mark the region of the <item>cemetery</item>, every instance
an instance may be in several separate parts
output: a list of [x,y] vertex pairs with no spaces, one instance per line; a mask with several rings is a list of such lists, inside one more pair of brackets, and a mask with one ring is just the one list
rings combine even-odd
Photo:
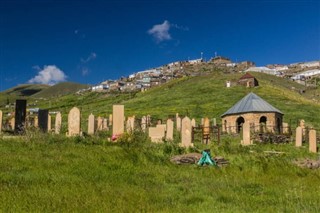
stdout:
[[[137,205],[152,212],[177,210],[182,211],[198,211],[199,205],[212,211],[228,207],[230,211],[259,209],[266,212],[272,211],[274,207],[268,203],[274,203],[279,211],[293,211],[297,209],[308,212],[317,212],[319,208],[318,184],[320,168],[319,154],[320,130],[308,125],[302,118],[297,122],[283,123],[284,113],[253,93],[248,93],[221,115],[213,117],[208,116],[192,117],[187,113],[178,111],[173,115],[160,118],[149,112],[144,115],[131,114],[123,104],[115,104],[110,108],[111,113],[99,114],[92,112],[85,116],[80,106],[72,106],[65,112],[50,113],[50,109],[39,109],[38,113],[29,114],[24,100],[16,100],[14,116],[4,118],[0,110],[0,148],[3,152],[1,166],[3,170],[0,184],[4,190],[0,195],[6,202],[0,205],[1,209],[9,210],[17,196],[22,197],[13,208],[16,211],[48,211],[54,208],[64,211],[80,211],[84,208],[91,212],[107,208],[111,211],[136,211]],[[178,204],[169,199],[182,200]],[[37,200],[36,206],[31,200]]]

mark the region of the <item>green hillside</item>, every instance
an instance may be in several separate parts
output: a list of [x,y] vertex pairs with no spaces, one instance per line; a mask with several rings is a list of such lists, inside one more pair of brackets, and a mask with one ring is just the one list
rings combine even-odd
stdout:
[[280,110],[285,114],[284,121],[290,123],[295,124],[298,119],[305,119],[306,123],[318,127],[320,126],[320,119],[318,115],[320,112],[320,104],[319,99],[315,99],[319,93],[319,89],[301,94],[297,91],[305,89],[303,86],[289,80],[276,77],[260,73],[252,73],[258,79],[260,86],[255,88],[248,88],[236,85],[230,88],[225,88],[225,81],[229,80],[234,81],[240,78],[242,74],[225,74],[219,72],[208,75],[195,77],[187,77],[173,81],[145,92],[133,93],[87,93],[80,95],[71,94],[57,98],[52,98],[38,103],[40,108],[48,108],[55,111],[58,110],[65,114],[73,107],[76,106],[80,108],[83,114],[84,122],[90,113],[97,115],[105,116],[112,112],[112,104],[125,104],[125,116],[135,115],[139,117],[148,114],[158,118],[166,118],[175,114],[186,115],[199,119],[205,116],[212,118],[220,118],[220,115],[231,107],[248,93],[252,91]]
[[88,88],[88,85],[81,84],[72,82],[63,82],[52,86],[40,92],[33,95],[33,98],[47,98],[60,96],[64,95],[71,94],[75,93],[81,89],[85,89]]

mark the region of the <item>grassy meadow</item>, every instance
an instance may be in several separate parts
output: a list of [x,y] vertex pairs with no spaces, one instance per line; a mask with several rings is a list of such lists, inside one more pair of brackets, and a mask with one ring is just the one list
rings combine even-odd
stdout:
[[[315,159],[319,157],[315,154],[309,154],[306,147],[298,149],[291,144],[275,145],[258,145],[247,147],[239,146],[239,137],[223,136],[221,145],[214,144],[206,145],[196,143],[196,148],[187,150],[178,146],[177,141],[161,144],[152,144],[144,133],[137,132],[121,139],[119,143],[113,143],[107,142],[106,137],[102,136],[66,138],[65,136],[30,133],[22,138],[12,139],[0,138],[0,151],[1,155],[0,166],[0,212],[320,212],[320,205],[320,170],[312,170],[298,167],[292,162],[296,159],[308,158]],[[213,156],[222,156],[229,161],[229,165],[221,168],[206,166],[202,167],[195,165],[176,165],[170,162],[170,157],[187,152],[198,152],[205,148],[210,148]],[[282,154],[267,154],[264,150],[284,152]]]

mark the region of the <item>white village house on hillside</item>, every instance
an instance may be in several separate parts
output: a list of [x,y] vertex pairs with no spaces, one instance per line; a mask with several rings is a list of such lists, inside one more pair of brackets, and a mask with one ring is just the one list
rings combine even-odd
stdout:
[[245,72],[259,72],[268,74],[273,75],[281,75],[281,72],[275,69],[271,69],[267,67],[251,67],[244,71]]
[[312,77],[318,75],[320,76],[320,69],[313,69],[315,70],[310,70],[303,72],[297,74],[291,77],[291,79],[296,80],[302,80],[306,78]]

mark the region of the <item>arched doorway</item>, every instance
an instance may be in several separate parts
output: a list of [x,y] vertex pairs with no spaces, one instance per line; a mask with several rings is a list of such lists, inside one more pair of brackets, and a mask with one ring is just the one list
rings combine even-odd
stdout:
[[243,124],[245,121],[243,117],[239,117],[238,119],[237,117],[236,124],[236,129],[237,133],[240,133],[242,128]]
[[261,116],[259,121],[260,129],[261,134],[262,133],[266,131],[267,117],[265,116]]

